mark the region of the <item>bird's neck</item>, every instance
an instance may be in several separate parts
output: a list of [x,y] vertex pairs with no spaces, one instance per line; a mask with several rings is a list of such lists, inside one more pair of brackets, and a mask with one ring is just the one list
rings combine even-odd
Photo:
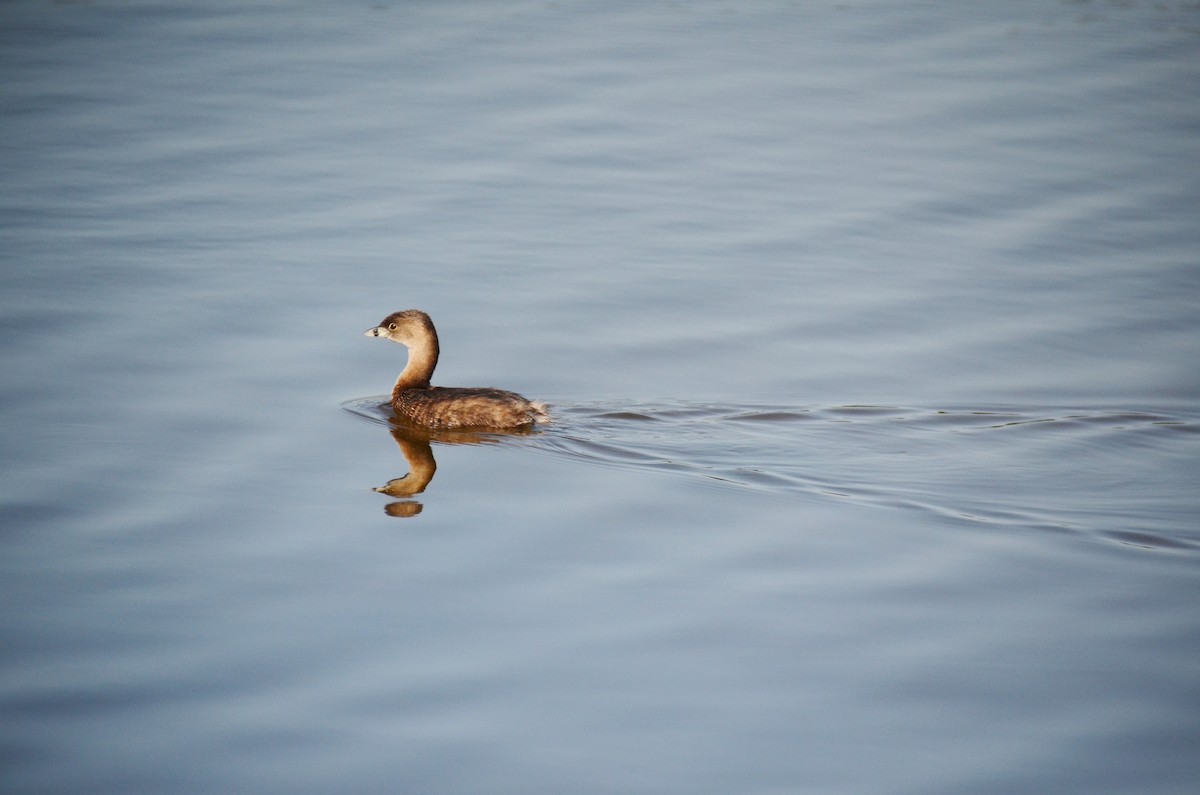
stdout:
[[397,380],[393,389],[393,397],[403,390],[429,388],[431,378],[437,363],[439,354],[439,347],[435,337],[409,347],[407,363]]

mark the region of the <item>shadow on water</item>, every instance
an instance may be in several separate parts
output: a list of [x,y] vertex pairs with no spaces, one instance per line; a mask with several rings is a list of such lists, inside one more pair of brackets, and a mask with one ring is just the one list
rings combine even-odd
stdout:
[[1154,411],[1072,410],[1030,407],[929,409],[881,405],[795,406],[675,403],[610,405],[580,403],[555,405],[554,424],[522,433],[430,432],[397,424],[386,404],[374,398],[344,403],[347,411],[388,427],[409,464],[409,473],[375,490],[403,500],[388,506],[390,515],[414,516],[422,507],[410,497],[423,491],[437,470],[431,444],[503,443],[508,435],[530,436],[530,446],[583,463],[697,477],[719,488],[749,489],[769,497],[852,501],[922,514],[964,526],[1091,536],[1133,547],[1166,550],[1200,550],[1194,518],[1200,506],[1190,494],[1188,461],[1200,460],[1200,423],[1195,418]]

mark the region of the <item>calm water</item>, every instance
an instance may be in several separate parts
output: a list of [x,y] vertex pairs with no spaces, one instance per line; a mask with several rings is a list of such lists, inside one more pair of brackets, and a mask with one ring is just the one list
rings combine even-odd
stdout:
[[[1189,2],[845,3],[95,3],[0,4],[0,400],[2,404],[0,783],[11,792],[448,792],[1193,793],[1200,771],[1200,10]],[[417,435],[393,427],[379,404],[404,359],[401,347],[360,336],[390,310],[425,308],[442,331],[441,384],[504,386],[551,402],[556,422],[531,434]]]

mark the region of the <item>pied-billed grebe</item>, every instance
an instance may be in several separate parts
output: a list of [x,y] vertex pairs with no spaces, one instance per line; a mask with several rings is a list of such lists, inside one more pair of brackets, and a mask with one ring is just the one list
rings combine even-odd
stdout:
[[517,393],[491,388],[451,388],[430,386],[430,380],[439,358],[439,346],[436,331],[430,317],[422,311],[410,309],[391,314],[376,327],[366,330],[363,335],[383,337],[406,346],[409,352],[407,364],[397,379],[391,394],[391,404],[398,415],[414,424],[433,429],[465,428],[516,428],[550,420],[543,403],[528,400]]

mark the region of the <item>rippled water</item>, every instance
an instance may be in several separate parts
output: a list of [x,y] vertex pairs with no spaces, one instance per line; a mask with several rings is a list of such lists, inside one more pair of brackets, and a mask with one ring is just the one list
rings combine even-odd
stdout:
[[[918,409],[889,406],[790,407],[786,406],[656,405],[628,403],[620,408],[581,404],[555,407],[555,423],[527,436],[529,445],[592,464],[677,473],[781,498],[842,498],[859,503],[948,517],[967,527],[974,525],[1014,532],[1061,532],[1153,549],[1199,549],[1200,533],[1191,526],[1200,503],[1192,494],[1191,466],[1200,448],[1196,418],[1128,411]],[[415,433],[393,423],[385,397],[346,403],[347,410],[392,427],[398,441]],[[502,441],[507,434],[436,434],[432,441],[446,444]]]
[[[0,3],[0,408],[0,600],[0,784],[12,792],[1112,792],[1191,793],[1200,777],[1200,565],[1200,171],[1200,15],[1192,2],[838,3],[204,3]],[[432,313],[441,335],[440,385],[494,385],[551,402],[554,422],[528,433],[425,434],[394,425],[380,397],[403,364],[403,349],[360,334],[389,312],[414,306]]]

